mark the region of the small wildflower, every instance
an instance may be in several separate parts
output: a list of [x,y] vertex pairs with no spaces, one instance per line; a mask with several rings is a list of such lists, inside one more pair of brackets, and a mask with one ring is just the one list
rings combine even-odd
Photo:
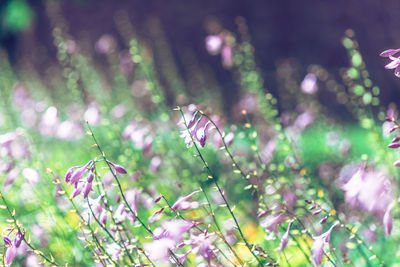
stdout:
[[119,165],[107,160],[107,161],[114,169],[117,173],[122,174],[127,174],[127,172],[125,168],[120,165]]

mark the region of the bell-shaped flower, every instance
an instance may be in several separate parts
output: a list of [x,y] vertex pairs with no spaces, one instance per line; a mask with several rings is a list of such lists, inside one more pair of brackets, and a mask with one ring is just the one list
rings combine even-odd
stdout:
[[127,174],[127,172],[125,168],[120,165],[119,165],[107,160],[107,161],[113,168],[117,173],[122,174]]
[[84,194],[84,198],[87,198],[92,189],[92,183],[90,182],[86,182],[85,185]]
[[85,187],[85,183],[84,182],[80,182],[76,184],[76,187],[70,197],[71,198],[75,198],[77,196],[82,192]]
[[332,230],[338,225],[338,222],[337,222],[331,226],[329,230],[322,234],[318,236],[313,236],[314,241],[311,248],[311,253],[312,259],[317,267],[321,265],[323,256],[325,252],[323,247],[327,244],[329,244]]
[[102,212],[102,214],[101,212],[99,219],[99,221],[104,227],[107,223],[107,212],[104,208]]
[[20,243],[24,240],[25,234],[25,229],[24,229],[22,234],[20,230],[19,229],[14,239],[14,244],[17,248],[22,244]]

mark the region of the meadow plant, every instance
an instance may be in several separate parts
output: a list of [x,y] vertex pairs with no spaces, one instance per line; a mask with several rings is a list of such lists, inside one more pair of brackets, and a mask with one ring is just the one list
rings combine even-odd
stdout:
[[[58,4],[47,2],[46,10],[52,22],[61,81],[50,92],[34,73],[32,80],[17,81],[10,66],[3,62],[6,71],[0,73],[14,105],[13,109],[6,105],[1,109],[13,111],[3,124],[8,132],[0,135],[0,172],[3,183],[0,195],[7,224],[3,224],[3,265],[34,266],[30,260],[51,266],[350,266],[393,266],[400,259],[395,250],[399,233],[396,228],[398,168],[400,164],[394,152],[400,147],[400,138],[396,135],[400,126],[394,104],[387,110],[379,102],[379,87],[372,83],[353,31],[347,30],[342,42],[349,56],[349,67],[340,71],[340,81],[321,66],[313,65],[301,70],[292,61],[283,62],[278,67],[277,78],[285,96],[266,90],[244,18],[237,18],[238,33],[222,29],[205,37],[205,50],[212,56],[221,56],[221,67],[231,72],[234,82],[242,93],[238,102],[232,109],[232,121],[205,97],[191,98],[182,94],[182,79],[175,67],[163,69],[161,75],[170,76],[164,82],[159,79],[153,53],[158,53],[164,64],[176,66],[168,49],[152,51],[150,46],[138,38],[127,14],[122,11],[116,17],[116,25],[126,47],[121,48],[115,37],[108,34],[102,35],[93,46],[93,51],[88,51],[68,34],[68,27],[59,16]],[[354,118],[355,126],[349,126],[329,111],[319,99],[321,93],[327,93]],[[381,53],[392,61],[384,68],[395,69],[395,75],[399,77],[400,59],[395,56],[400,50],[391,49]],[[104,81],[91,53],[103,58],[110,65]],[[161,25],[154,19],[150,23],[152,37],[165,41]],[[173,88],[174,110],[167,105],[165,83]],[[64,101],[56,101],[67,90]],[[1,53],[1,61],[8,59]]]

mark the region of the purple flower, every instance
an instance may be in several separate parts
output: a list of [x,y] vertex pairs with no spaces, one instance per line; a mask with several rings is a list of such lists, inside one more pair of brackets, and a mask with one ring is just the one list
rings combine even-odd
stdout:
[[75,169],[81,167],[79,166],[74,166],[67,170],[65,177],[65,182],[68,182],[66,183],[70,182],[70,180],[72,176],[73,172],[74,174]]
[[11,265],[15,257],[17,252],[17,248],[21,245],[21,243],[24,239],[25,233],[25,229],[24,229],[22,234],[19,228],[18,231],[15,237],[14,238],[13,242],[11,242],[11,239],[3,234],[3,240],[7,248],[7,250],[5,256],[4,261],[6,265]]
[[155,222],[159,219],[162,212],[164,211],[165,207],[162,207],[162,208],[153,213],[153,215],[149,217],[148,221],[149,223],[150,224],[151,224]]
[[83,182],[79,182],[81,183],[77,183],[75,188],[70,198],[74,198],[80,194],[85,187],[85,183]]
[[332,230],[338,225],[338,222],[337,222],[331,226],[329,230],[322,234],[318,236],[313,236],[314,241],[312,246],[311,249],[312,258],[316,266],[320,266],[321,264],[324,253],[324,248],[325,244],[329,244]]
[[191,222],[183,220],[172,220],[168,221],[164,221],[162,222],[161,227],[157,228],[154,232],[154,237],[155,239],[168,238],[175,241],[175,242],[179,242],[182,240],[184,233],[188,232],[190,229],[194,227],[194,224]]
[[[68,170],[66,176],[65,180],[67,181],[68,179],[71,184],[75,184],[79,182],[79,181],[85,174],[89,165],[93,163],[93,162],[91,159],[86,165],[78,167],[73,167]],[[73,168],[75,169],[71,175],[71,171],[69,171]]]
[[396,77],[400,77],[400,57],[393,56],[399,52],[400,52],[400,49],[390,49],[381,53],[380,56],[385,57],[387,57],[392,61],[386,65],[385,68],[388,69],[395,69],[394,73]]
[[217,257],[214,251],[215,248],[214,243],[217,237],[216,236],[212,234],[208,234],[206,229],[206,231],[195,236],[192,236],[190,241],[189,242],[192,246],[192,251],[194,254],[198,253],[210,264],[212,259],[216,258]]
[[291,227],[293,223],[293,222],[292,220],[289,224],[287,229],[285,233],[282,237],[280,242],[279,249],[281,252],[284,251],[288,243],[289,239],[289,234]]
[[124,167],[123,167],[120,165],[119,165],[107,160],[107,161],[114,169],[117,173],[122,174],[127,174],[127,172]]
[[91,182],[87,182],[85,183],[84,198],[87,198],[92,189],[92,184]]
[[397,53],[400,52],[400,49],[389,49],[384,51],[379,55],[382,57],[388,57],[392,56]]
[[383,219],[384,233],[385,231],[386,236],[390,236],[391,232],[393,228],[393,219],[391,215],[391,211],[393,207],[395,202],[392,202],[387,209],[384,214]]
[[196,136],[202,148],[203,146],[204,148],[207,138],[208,127],[211,125],[211,122],[207,122],[205,126],[201,128],[197,129],[197,134]]
[[17,251],[17,247],[16,247],[13,245],[8,247],[5,255],[5,264],[10,266],[13,261],[16,255]]
[[100,213],[99,222],[104,226],[105,226],[107,222],[107,212],[104,208],[101,214]]
[[162,161],[161,157],[157,156],[156,156],[152,158],[150,162],[150,166],[149,168],[152,173],[156,173],[160,168],[162,163]]
[[400,147],[400,143],[390,143],[388,146],[388,148],[399,148]]
[[189,205],[185,205],[196,193],[201,192],[197,190],[184,197],[180,197],[171,207],[173,211],[175,211],[179,209],[182,209],[182,207],[187,206]]

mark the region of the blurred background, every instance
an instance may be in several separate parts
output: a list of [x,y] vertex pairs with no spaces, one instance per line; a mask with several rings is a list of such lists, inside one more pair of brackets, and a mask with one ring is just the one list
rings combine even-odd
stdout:
[[[392,125],[384,122],[389,104],[398,100],[400,83],[393,71],[383,68],[389,61],[378,54],[387,49],[400,47],[398,31],[400,2],[392,0],[336,1],[267,1],[257,0],[245,1],[211,0],[195,1],[159,0],[135,1],[89,0],[85,1],[25,0],[0,0],[0,178],[4,177],[2,191],[12,207],[16,207],[17,217],[34,236],[34,244],[54,253],[57,258],[74,266],[93,266],[90,251],[83,249],[85,242],[77,242],[79,218],[70,209],[69,204],[52,182],[65,174],[71,166],[79,166],[98,156],[91,139],[85,134],[90,124],[107,156],[127,169],[129,178],[123,180],[123,188],[141,191],[140,213],[147,219],[157,208],[153,200],[161,193],[173,201],[197,188],[197,181],[201,181],[213,193],[210,181],[205,179],[203,167],[186,146],[179,128],[181,116],[173,107],[182,106],[188,119],[195,118],[194,111],[200,109],[211,116],[230,139],[233,155],[249,174],[252,170],[262,185],[260,190],[272,195],[264,201],[284,201],[287,192],[294,192],[292,204],[304,205],[304,199],[318,199],[345,217],[350,224],[368,232],[364,236],[386,263],[398,263],[400,256],[397,252],[400,234],[397,230],[390,239],[384,237],[381,214],[369,214],[358,208],[350,209],[337,176],[343,166],[365,162],[385,167],[392,178],[400,176],[393,163],[399,156],[387,150]],[[220,152],[221,138],[213,133],[202,151],[232,202],[238,205],[236,211],[243,221],[249,239],[267,250],[278,248],[279,240],[264,239],[266,232],[258,223],[259,201],[252,196],[242,193],[248,182],[232,174],[232,162]],[[365,266],[363,251],[350,239],[349,256],[356,266]],[[120,200],[111,184],[112,177],[104,171],[99,175],[107,182],[113,198],[110,202],[116,208]],[[30,266],[25,258],[22,251],[15,264]],[[0,227],[6,228],[7,213],[0,213]],[[331,221],[322,226],[317,219],[315,234],[319,234]],[[310,266],[301,257],[291,266]],[[229,220],[219,207],[216,213],[219,220]],[[334,238],[337,245],[348,236],[343,233]],[[289,256],[301,255],[293,245]],[[302,159],[305,168],[296,165],[297,155]],[[275,173],[279,179],[269,179],[267,172]],[[145,242],[147,233],[143,231],[137,235]],[[307,215],[301,207],[296,212]],[[397,182],[392,195],[397,195]],[[369,262],[374,256],[368,251]],[[341,257],[347,261],[347,252]]]
[[[298,69],[303,79],[308,65],[315,64],[323,66],[333,75],[340,76],[340,70],[349,65],[346,51],[341,42],[346,30],[352,29],[359,44],[359,48],[374,83],[381,87],[381,101],[386,104],[399,97],[399,80],[383,68],[385,61],[377,55],[385,49],[399,47],[400,37],[397,33],[400,18],[397,13],[400,3],[396,1],[387,1],[365,0],[361,6],[359,1],[345,1],[323,2],[315,0],[305,3],[297,1],[264,1],[260,0],[231,2],[227,0],[213,1],[169,1],[168,5],[162,0],[138,1],[88,0],[52,1],[3,0],[0,4],[0,46],[7,51],[11,64],[18,70],[35,70],[43,80],[57,73],[57,49],[53,41],[53,29],[57,26],[65,29],[82,50],[90,52],[101,37],[108,34],[120,49],[129,49],[118,27],[118,21],[127,14],[134,28],[135,35],[151,48],[164,90],[168,92],[174,91],[163,69],[173,61],[180,78],[181,86],[189,96],[196,95],[199,90],[219,90],[222,96],[221,100],[224,111],[230,114],[233,104],[239,100],[240,91],[232,81],[232,72],[222,66],[218,57],[210,55],[205,48],[206,35],[217,34],[222,28],[234,33],[238,31],[237,18],[242,17],[246,22],[251,41],[255,49],[255,57],[264,79],[265,87],[279,97],[279,78],[276,70],[284,63]],[[193,69],[203,72],[206,81],[201,88],[193,78]],[[101,65],[105,58],[95,54],[93,60]],[[167,94],[168,105],[175,105],[175,100],[171,94]],[[323,101],[330,96],[321,94],[321,101],[329,106],[331,101]]]

